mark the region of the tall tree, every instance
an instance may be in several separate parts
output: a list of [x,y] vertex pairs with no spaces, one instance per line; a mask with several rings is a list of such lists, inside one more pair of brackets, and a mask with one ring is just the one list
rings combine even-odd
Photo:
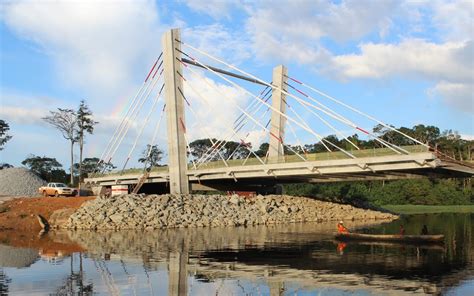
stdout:
[[0,151],[3,150],[3,147],[6,143],[8,141],[12,138],[12,136],[7,134],[7,133],[10,129],[9,124],[3,120],[0,119]]
[[149,166],[150,168],[154,166],[158,166],[162,158],[163,152],[162,150],[158,148],[158,145],[150,145],[148,144],[144,151],[142,153],[142,157],[139,158],[138,161],[145,164]]
[[81,100],[79,107],[76,113],[77,119],[77,132],[76,132],[79,145],[80,152],[79,157],[79,168],[78,166],[79,172],[78,171],[79,179],[79,185],[82,181],[83,159],[83,155],[84,139],[86,134],[92,134],[94,129],[94,125],[98,123],[92,119],[92,112],[89,108],[85,101],[86,100]]
[[50,111],[50,115],[43,118],[42,119],[59,130],[64,138],[70,142],[70,183],[72,184],[74,183],[73,172],[73,168],[74,160],[73,153],[74,143],[76,143],[78,139],[76,133],[77,123],[77,119],[76,112],[71,109],[66,109],[58,108],[58,111]]

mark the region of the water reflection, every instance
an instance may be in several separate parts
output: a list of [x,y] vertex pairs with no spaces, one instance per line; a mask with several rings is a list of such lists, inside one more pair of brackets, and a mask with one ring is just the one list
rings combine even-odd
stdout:
[[[5,249],[12,256],[29,259],[14,265],[0,261],[0,291],[8,291],[14,294],[73,294],[86,295],[93,294],[206,295],[241,295],[338,294],[367,294],[440,293],[454,287],[470,285],[474,275],[473,268],[472,215],[444,215],[434,214],[403,217],[400,221],[381,225],[352,224],[347,226],[361,231],[383,233],[398,233],[400,223],[405,224],[406,234],[417,233],[423,224],[427,224],[432,233],[444,233],[446,238],[445,246],[417,246],[373,243],[339,243],[333,240],[334,223],[278,225],[241,228],[203,229],[186,229],[155,231],[98,232],[69,232],[49,233],[39,238],[35,235],[21,234],[23,238],[14,238],[19,234],[0,232],[0,241],[9,245],[0,247],[1,260]],[[35,252],[32,260],[31,252],[23,255],[25,245]]]

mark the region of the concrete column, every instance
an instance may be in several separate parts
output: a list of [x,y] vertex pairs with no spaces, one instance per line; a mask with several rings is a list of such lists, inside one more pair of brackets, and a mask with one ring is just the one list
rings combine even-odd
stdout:
[[175,296],[185,296],[188,294],[187,269],[188,254],[183,252],[170,252],[169,256],[169,278],[168,295]]
[[279,90],[282,89],[286,91],[287,89],[287,77],[285,76],[288,72],[286,66],[280,65],[273,69],[273,77],[272,84],[279,88],[272,90],[272,105],[275,110],[272,111],[270,133],[269,152],[268,161],[269,163],[284,162],[284,151],[283,146],[280,140],[284,140],[284,134],[286,119],[282,115],[275,111],[276,109],[285,115],[286,109],[286,95]]
[[174,39],[180,40],[180,33],[179,29],[173,29],[165,33],[162,38],[164,74],[165,93],[167,120],[167,129],[168,145],[169,163],[170,193],[175,194],[189,194],[189,184],[187,174],[187,163],[186,142],[184,136],[185,117],[184,106],[184,100],[178,89],[183,90],[181,77],[177,74],[178,70],[182,75],[182,64],[176,59],[181,59],[181,54],[175,48],[181,49],[180,43]]

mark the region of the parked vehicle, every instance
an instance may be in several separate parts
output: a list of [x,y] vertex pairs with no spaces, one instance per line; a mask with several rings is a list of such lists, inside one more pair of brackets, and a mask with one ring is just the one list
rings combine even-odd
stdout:
[[48,183],[47,186],[43,186],[39,188],[39,193],[43,195],[45,197],[53,195],[56,197],[63,195],[64,196],[74,196],[77,194],[77,190],[73,188],[71,188],[62,183]]

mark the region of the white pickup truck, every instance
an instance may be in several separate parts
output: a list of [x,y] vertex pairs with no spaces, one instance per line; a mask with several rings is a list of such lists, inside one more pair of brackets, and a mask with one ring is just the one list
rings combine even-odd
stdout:
[[52,195],[56,196],[57,197],[61,195],[70,196],[74,196],[77,194],[77,190],[73,188],[71,188],[62,183],[48,183],[47,186],[43,186],[39,188],[39,193],[43,195],[45,197]]

